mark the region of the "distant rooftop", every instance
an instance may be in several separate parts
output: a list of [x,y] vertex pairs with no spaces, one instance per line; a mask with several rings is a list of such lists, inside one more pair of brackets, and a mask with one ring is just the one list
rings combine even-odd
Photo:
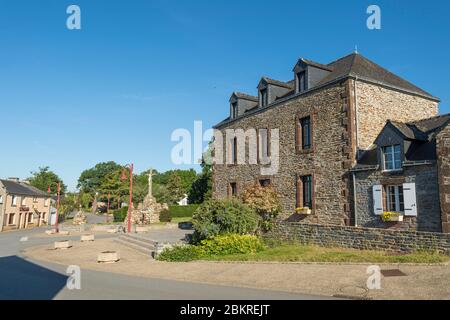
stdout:
[[7,192],[7,193],[17,195],[33,196],[40,197],[49,197],[49,195],[45,192],[34,187],[24,182],[4,179],[0,179],[0,183],[4,186]]

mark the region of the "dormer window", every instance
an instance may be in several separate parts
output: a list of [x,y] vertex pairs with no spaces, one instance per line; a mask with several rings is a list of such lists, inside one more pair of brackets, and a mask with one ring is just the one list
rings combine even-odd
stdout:
[[383,167],[384,171],[390,171],[401,170],[402,168],[401,146],[399,145],[390,145],[392,146],[388,146],[382,147],[382,153]]
[[231,118],[234,119],[238,117],[238,104],[239,103],[235,102],[231,104]]
[[297,74],[297,92],[299,93],[303,92],[307,90],[306,72],[307,71],[302,71],[298,73]]
[[260,106],[263,107],[267,106],[268,104],[268,93],[267,88],[265,88],[260,90]]

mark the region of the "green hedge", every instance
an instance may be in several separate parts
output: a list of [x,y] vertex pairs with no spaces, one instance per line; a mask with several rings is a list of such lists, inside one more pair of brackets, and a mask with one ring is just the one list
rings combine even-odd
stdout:
[[184,206],[174,205],[169,206],[169,210],[172,218],[185,217],[192,217],[195,212],[199,206],[200,205],[195,204],[191,204],[191,205]]
[[125,206],[120,209],[114,210],[113,214],[114,218],[114,222],[124,222],[125,218],[127,217],[128,211],[128,206]]

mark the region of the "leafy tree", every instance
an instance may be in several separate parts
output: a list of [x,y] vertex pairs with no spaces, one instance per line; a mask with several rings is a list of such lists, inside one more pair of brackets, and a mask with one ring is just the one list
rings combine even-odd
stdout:
[[209,160],[211,149],[208,150],[203,156],[201,164],[202,172],[198,175],[196,179],[192,184],[188,194],[188,199],[189,203],[194,204],[200,204],[212,198],[212,166]]
[[94,199],[92,195],[88,193],[80,193],[79,198],[80,196],[80,203],[83,209],[88,210],[92,203]]
[[[147,171],[137,175],[135,175],[133,179],[133,203],[136,205],[144,200],[145,197],[148,193],[148,171]],[[128,195],[128,183],[127,186],[126,192]]]
[[60,183],[61,185],[61,194],[66,193],[67,187],[60,178],[60,177],[50,170],[48,166],[46,167],[39,167],[39,170],[31,172],[32,177],[28,178],[31,185],[43,191],[47,192],[50,185],[51,194],[57,194],[57,184]]
[[175,203],[181,199],[183,198],[184,194],[183,186],[182,185],[182,181],[179,175],[175,172],[171,172],[168,183],[167,184],[167,190],[169,194],[170,203]]
[[120,171],[121,172],[122,168],[120,165],[112,161],[108,162],[100,163],[93,168],[83,171],[80,176],[77,187],[83,192],[86,193],[95,194],[96,192],[100,192],[103,185],[110,174]]
[[79,201],[78,194],[74,193],[67,193],[69,194],[65,194],[65,196],[61,198],[60,203],[60,214],[65,217],[69,214],[79,209]]
[[170,203],[171,199],[170,200],[170,195],[168,189],[166,185],[158,184],[153,183],[153,194],[156,199],[159,203]]
[[155,172],[155,176],[153,178],[153,183],[161,185],[168,185],[171,178],[174,174],[180,178],[180,182],[183,194],[188,194],[194,181],[197,179],[197,172],[193,169],[185,170],[181,170],[170,170],[163,173]]

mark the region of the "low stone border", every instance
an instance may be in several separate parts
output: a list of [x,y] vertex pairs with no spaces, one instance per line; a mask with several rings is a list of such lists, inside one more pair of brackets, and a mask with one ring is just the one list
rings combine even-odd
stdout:
[[326,247],[336,247],[351,248],[363,250],[377,250],[393,252],[408,253],[421,250],[426,251],[432,251],[436,250],[442,253],[450,255],[450,234],[399,230],[390,230],[374,228],[350,227],[346,226],[326,225],[309,224],[294,222],[276,222],[271,231],[262,236],[266,239],[284,242],[297,242],[301,244],[309,244]]

